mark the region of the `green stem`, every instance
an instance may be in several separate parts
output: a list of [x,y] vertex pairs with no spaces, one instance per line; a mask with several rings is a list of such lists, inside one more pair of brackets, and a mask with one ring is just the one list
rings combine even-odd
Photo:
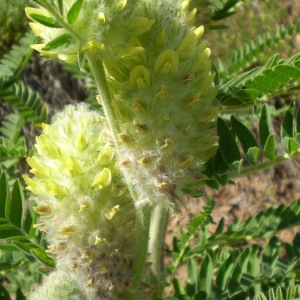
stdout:
[[113,108],[111,104],[111,99],[112,99],[109,88],[107,83],[106,76],[103,65],[102,59],[97,55],[92,54],[90,51],[86,51],[86,56],[88,60],[93,71],[94,76],[97,84],[99,95],[101,99],[101,103],[103,107],[112,135],[114,142],[119,154],[119,142],[118,135],[120,132],[120,128]]
[[[147,254],[149,237],[149,233],[151,214],[152,208],[148,206],[144,206],[144,207],[137,209],[136,218],[136,242],[137,240],[136,251],[133,266],[134,281],[133,288],[123,298],[127,300],[134,300],[138,291],[144,268]],[[106,76],[101,58],[97,55],[93,55],[90,51],[86,51],[86,55],[94,74],[102,104],[114,141],[118,154],[118,158],[120,159],[119,143],[118,136],[120,129],[114,110],[111,104],[111,95],[107,83]],[[137,196],[132,186],[127,181],[127,185],[133,199],[136,203]]]
[[151,217],[152,207],[147,205],[137,209],[136,219],[137,240],[135,258],[133,263],[134,281],[133,286],[132,293],[127,295],[126,300],[138,299],[137,295],[140,284],[145,266],[147,256],[148,248],[149,236],[149,232]]
[[152,281],[156,288],[156,294],[154,299],[160,298],[162,295],[162,288],[161,281],[163,280],[164,264],[164,246],[166,231],[168,223],[169,217],[169,210],[164,203],[159,203],[155,208],[153,216],[152,215],[150,234],[150,249],[151,260],[150,260],[152,264],[151,268],[152,274]]
[[300,152],[298,152],[290,156],[286,154],[281,156],[280,156],[273,160],[264,162],[256,166],[253,166],[242,170],[240,173],[236,174],[229,175],[229,178],[235,178],[243,176],[259,171],[269,168],[283,162],[292,158],[292,157],[299,156],[300,154]]

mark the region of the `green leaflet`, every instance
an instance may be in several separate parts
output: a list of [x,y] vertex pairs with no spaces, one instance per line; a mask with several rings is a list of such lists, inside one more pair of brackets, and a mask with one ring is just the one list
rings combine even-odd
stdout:
[[48,17],[42,15],[36,14],[30,14],[30,17],[39,23],[40,23],[48,27],[54,28],[58,28],[61,27],[56,21],[54,18]]
[[[293,87],[300,78],[300,55],[299,53],[286,60],[279,59],[278,55],[272,56],[266,64],[267,65],[257,68],[256,68],[235,77],[221,86],[219,93],[217,97],[225,107],[233,107],[250,106],[260,101],[269,99],[276,95]],[[251,93],[246,93],[242,91],[250,89]]]
[[294,102],[291,102],[286,112],[281,125],[281,143],[284,150],[287,154],[292,155],[297,151],[299,146],[297,142],[297,136],[295,131],[296,129],[296,124],[294,114],[295,109],[295,105]]
[[8,213],[8,218],[10,222],[18,228],[22,228],[23,224],[23,220],[24,200],[24,196],[23,191],[21,188],[19,180],[16,180],[13,186],[12,194],[10,204],[10,210]]
[[274,135],[271,132],[271,128],[270,113],[268,105],[264,104],[262,110],[261,116],[259,124],[259,134],[261,147],[262,147],[265,154],[269,159],[274,160],[276,156],[277,150],[277,148]]
[[231,119],[231,124],[234,131],[236,135],[241,143],[243,150],[248,160],[251,164],[256,165],[258,161],[259,157],[259,149],[258,144],[256,140],[247,127],[240,122],[238,121],[232,116]]
[[238,173],[240,169],[242,161],[240,153],[234,137],[223,119],[219,118],[218,117],[217,124],[217,129],[219,137],[219,147],[223,157],[225,161],[234,171]]
[[70,25],[74,24],[78,17],[84,0],[77,0],[72,6],[68,12],[67,15],[67,20]]
[[71,43],[75,41],[73,36],[71,34],[67,33],[66,33],[55,38],[46,44],[41,50],[44,51],[49,51],[55,49],[56,51],[68,48]]
[[53,259],[49,258],[48,256],[43,249],[36,248],[32,248],[30,251],[38,260],[44,264],[49,267],[55,267],[55,263]]
[[199,273],[199,281],[198,285],[199,287],[199,291],[205,293],[208,300],[210,294],[213,276],[213,269],[212,260],[210,256],[208,255],[206,255],[202,261]]

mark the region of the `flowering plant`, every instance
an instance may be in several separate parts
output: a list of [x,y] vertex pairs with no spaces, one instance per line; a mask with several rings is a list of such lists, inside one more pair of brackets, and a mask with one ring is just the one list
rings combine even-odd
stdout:
[[[283,120],[281,139],[285,154],[277,157],[275,140],[270,128],[269,108],[264,104],[260,121],[260,145],[247,127],[235,118],[231,118],[231,130],[220,116],[224,110],[256,105],[285,90],[291,89],[300,77],[300,54],[284,61],[274,55],[264,66],[222,81],[222,70],[212,66],[207,42],[202,38],[204,27],[199,24],[199,8],[193,1],[141,0],[70,0],[60,1],[35,0],[36,6],[25,8],[32,30],[42,41],[31,46],[45,58],[58,59],[68,64],[77,63],[82,69],[86,63],[90,66],[98,89],[97,101],[103,108],[104,114],[92,110],[85,104],[71,105],[55,115],[50,125],[42,124],[42,134],[36,138],[35,153],[27,159],[31,174],[23,177],[35,203],[33,209],[40,216],[33,226],[46,234],[47,251],[32,247],[28,250],[45,262],[52,257],[55,262],[55,268],[42,285],[29,295],[29,299],[156,299],[162,297],[164,275],[163,260],[163,246],[169,214],[178,214],[185,208],[185,196],[201,196],[205,185],[217,189],[239,174],[246,174],[277,163],[299,154],[298,137],[300,126],[295,126],[295,120],[300,123],[292,102]],[[223,240],[229,243],[238,233],[243,238],[263,237],[269,231],[264,227],[258,229],[249,221],[245,227],[224,232],[221,226],[210,238],[205,234],[207,225],[213,222],[210,216],[214,201],[208,197],[204,210],[192,223],[173,252],[174,262],[169,271],[173,275],[183,259],[188,260],[190,281],[185,289],[174,282],[175,294],[191,296],[195,299],[237,299],[258,292],[259,279],[267,273],[267,267],[253,277],[253,283],[244,284],[242,272],[260,264],[256,247],[246,249],[238,258],[235,266],[230,250],[219,262],[220,270],[213,284],[213,257],[218,255],[208,251],[220,246]],[[203,233],[199,253],[205,253],[198,276],[193,251],[189,249],[190,242],[201,229]],[[298,224],[299,203],[295,203],[290,223],[282,225],[283,211],[271,213],[278,218],[274,231]],[[244,159],[254,166],[244,167],[240,147],[244,152]],[[259,162],[260,150],[270,161]],[[237,288],[228,288],[238,282]],[[270,242],[271,253],[275,246]]]

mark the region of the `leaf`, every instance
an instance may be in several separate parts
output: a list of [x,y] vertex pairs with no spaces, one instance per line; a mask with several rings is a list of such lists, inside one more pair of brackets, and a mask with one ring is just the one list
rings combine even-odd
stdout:
[[288,137],[293,138],[295,134],[295,129],[294,114],[294,110],[295,106],[294,102],[291,102],[284,116],[281,126],[281,139]]
[[224,290],[227,282],[229,278],[233,268],[233,256],[231,255],[226,259],[218,271],[216,279],[216,285],[223,290]]
[[45,26],[52,28],[59,28],[61,27],[54,18],[49,17],[38,14],[29,14],[30,17],[39,23]]
[[207,253],[203,260],[200,267],[198,283],[199,291],[205,292],[208,296],[208,298],[211,292],[213,275],[213,267],[211,258]]
[[267,104],[264,104],[263,106],[259,124],[259,132],[260,142],[262,147],[265,154],[269,159],[274,160],[276,156],[277,150],[277,148],[274,135],[271,132],[271,126],[270,113],[269,108]]
[[63,48],[67,48],[72,41],[74,41],[74,40],[73,36],[67,33],[66,33],[55,38],[46,44],[41,50],[44,51],[49,51],[54,49]]
[[241,143],[243,150],[247,158],[251,164],[256,165],[259,157],[259,153],[258,144],[256,140],[247,127],[240,122],[235,119],[232,115],[231,120],[232,127],[236,135]]
[[192,296],[196,294],[198,290],[197,281],[197,266],[194,260],[195,259],[190,258],[188,261],[188,278],[186,290],[188,295]]
[[174,278],[173,280],[173,284],[175,292],[178,295],[185,295],[185,290],[183,284],[181,280],[177,278]]
[[3,286],[4,285],[0,284],[0,299],[3,300],[11,300],[11,299],[8,292],[7,291]]
[[298,150],[299,146],[298,143],[292,138],[286,137],[281,140],[281,144],[283,149],[287,154],[292,155]]
[[239,149],[234,137],[224,120],[220,118],[218,118],[217,123],[217,129],[219,137],[219,147],[223,157],[227,164],[237,172],[239,172],[242,161]]
[[22,292],[20,288],[18,288],[16,294],[16,300],[26,300],[26,298]]
[[52,259],[46,254],[45,250],[36,248],[34,248],[29,251],[37,258],[37,259],[47,266],[51,267],[55,267],[55,263],[53,259]]
[[79,15],[82,5],[84,1],[85,0],[77,0],[72,6],[68,12],[67,15],[67,20],[69,24],[73,25],[77,19]]
[[7,196],[8,198],[8,186],[7,182],[6,173],[4,172],[2,172],[0,178],[0,218],[2,218],[6,219],[5,211]]
[[16,180],[13,186],[12,194],[11,199],[11,204],[10,208],[9,217],[8,218],[11,223],[12,224],[19,228],[22,228],[23,220],[24,199],[23,189],[22,188],[20,184],[19,180]]
[[5,225],[0,225],[0,239],[14,239],[19,237],[23,237],[24,235],[22,231],[17,228],[13,226],[8,224],[3,224]]

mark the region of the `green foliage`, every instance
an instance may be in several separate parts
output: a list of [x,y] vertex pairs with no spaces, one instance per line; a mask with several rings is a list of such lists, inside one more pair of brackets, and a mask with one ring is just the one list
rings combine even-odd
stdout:
[[267,100],[279,94],[285,93],[288,90],[296,86],[300,77],[300,55],[299,53],[285,60],[279,58],[279,55],[273,55],[264,66],[256,68],[235,77],[221,86],[219,93],[217,97],[223,106],[229,108],[233,108],[251,106]]
[[[287,206],[281,205],[277,209],[271,208],[264,212],[241,223],[237,218],[223,234],[224,220],[221,220],[214,234],[208,234],[207,224],[201,227],[201,232],[194,232],[200,229],[189,225],[189,234],[200,237],[194,245],[186,245],[188,233],[182,232],[179,240],[175,240],[172,256],[174,261],[178,261],[178,249],[186,249],[180,257],[182,265],[187,265],[188,277],[185,286],[179,278],[172,278],[175,295],[164,299],[216,299],[220,300],[231,299],[244,299],[248,297],[261,297],[261,292],[267,292],[270,288],[278,287],[292,297],[293,293],[290,286],[300,281],[299,274],[300,253],[298,250],[299,234],[295,236],[293,245],[281,243],[276,234],[280,231],[300,224],[300,199]],[[171,270],[171,276],[178,269],[178,263]],[[266,245],[262,240],[268,237],[271,237]],[[258,242],[248,244],[249,240]],[[284,256],[282,247],[286,248]],[[260,243],[257,239],[262,239]]]
[[10,49],[12,45],[16,44],[18,41],[24,34],[28,29],[28,23],[24,11],[25,6],[29,4],[29,0],[16,0],[12,1],[8,0],[1,0],[0,3],[1,8],[0,15],[0,58]]
[[38,93],[32,91],[30,87],[27,86],[18,79],[20,75],[26,65],[32,54],[32,50],[30,46],[36,39],[31,32],[27,34],[20,40],[19,45],[13,47],[12,50],[4,55],[3,59],[0,60],[0,99],[5,100],[8,106],[12,106],[18,109],[22,118],[24,119],[24,122],[35,122],[33,123],[47,122],[48,118],[48,107],[42,100]]
[[[284,300],[282,299],[289,300],[299,300],[300,298],[300,286],[298,285],[294,286],[290,286],[287,290],[285,294],[285,296],[283,296],[284,294],[281,288],[279,287],[276,288],[276,292],[274,289],[270,289],[266,295],[260,292],[252,299],[255,300]],[[252,300],[249,298],[245,299],[248,300]]]
[[[257,141],[257,137],[250,131],[246,125],[239,121],[233,116],[231,116],[231,130],[227,125],[225,121],[221,118],[218,119],[219,148],[216,154],[207,164],[206,174],[210,177],[206,184],[216,189],[219,184],[223,185],[227,183],[229,178],[266,168],[296,156],[299,155],[300,115],[298,109],[292,101],[286,111],[281,124],[280,144],[275,140],[275,136],[272,130],[272,120],[270,112],[270,107],[266,104],[263,105],[259,122],[259,141]],[[286,152],[282,155],[278,155],[276,150],[280,147]]]
[[218,70],[219,77],[222,82],[226,82],[234,75],[245,70],[255,64],[265,52],[266,48],[270,48],[274,47],[281,42],[283,42],[288,39],[300,32],[300,26],[290,23],[286,26],[282,25],[271,34],[268,32],[263,36],[257,36],[255,41],[251,40],[233,52],[232,56],[231,61],[228,66],[224,66],[221,60],[222,59],[218,59],[216,66]]
[[[0,268],[2,275],[11,280],[15,291],[19,288],[29,289],[30,285],[35,281],[39,279],[37,275],[37,261],[39,261],[47,268],[54,267],[54,262],[52,258],[48,256],[45,250],[46,245],[43,235],[33,226],[36,222],[37,217],[33,209],[32,203],[28,211],[25,209],[24,200],[24,191],[18,179],[14,183],[12,189],[9,188],[7,177],[5,172],[1,172],[0,179],[0,250],[1,257]],[[25,278],[27,272],[31,273],[30,278]],[[5,290],[2,285],[2,290],[5,295]],[[23,285],[24,281],[28,283]],[[20,296],[21,298],[21,291],[19,291]]]

